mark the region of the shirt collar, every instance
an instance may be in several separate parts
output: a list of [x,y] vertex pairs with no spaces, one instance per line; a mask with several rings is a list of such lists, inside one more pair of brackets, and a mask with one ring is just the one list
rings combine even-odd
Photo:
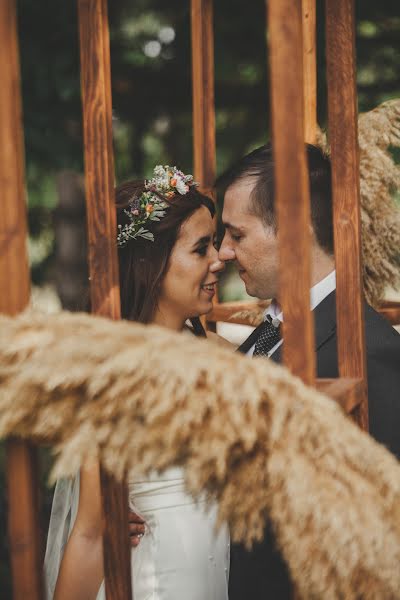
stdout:
[[[336,273],[334,269],[333,271],[327,275],[327,276],[312,287],[310,291],[310,307],[312,311],[332,292],[336,289]],[[274,298],[271,303],[265,311],[264,317],[264,321],[269,314],[272,318],[276,318],[283,322],[283,313],[277,301]]]

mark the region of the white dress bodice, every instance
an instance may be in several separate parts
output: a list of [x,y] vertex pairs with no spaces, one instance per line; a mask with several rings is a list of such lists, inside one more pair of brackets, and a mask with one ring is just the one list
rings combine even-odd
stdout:
[[[228,600],[229,550],[229,535],[226,525],[216,531],[216,505],[207,506],[204,500],[195,502],[192,497],[185,492],[184,486],[183,471],[179,468],[171,468],[160,474],[152,474],[149,478],[129,483],[129,503],[131,508],[145,520],[146,532],[137,548],[131,550],[132,583],[134,600]],[[57,532],[71,530],[74,518],[74,513],[67,526],[55,521],[52,514],[52,521],[49,528],[48,549],[52,544],[51,539]],[[68,497],[72,508],[71,512],[75,513],[79,488],[75,480],[72,491],[66,492],[65,486],[62,491]],[[46,553],[47,566],[46,573],[52,573],[54,578],[57,568],[54,564],[55,558]],[[53,506],[57,507],[57,512],[65,518],[67,510],[61,510],[56,488]],[[97,596],[97,600],[105,600],[104,582]],[[48,592],[48,599],[52,597]]]

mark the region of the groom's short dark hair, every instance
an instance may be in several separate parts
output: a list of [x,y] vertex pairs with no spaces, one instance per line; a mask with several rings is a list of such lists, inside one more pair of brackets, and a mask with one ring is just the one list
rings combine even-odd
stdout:
[[[274,161],[272,147],[270,143],[256,149],[242,158],[217,179],[217,187],[224,190],[240,180],[246,178],[256,178],[256,183],[251,194],[251,208],[266,224],[276,229],[276,221],[274,207]],[[329,254],[333,254],[333,230],[331,176],[331,168],[330,161],[326,154],[319,148],[310,144],[305,144],[308,166],[310,189],[311,216],[313,228],[319,245]]]

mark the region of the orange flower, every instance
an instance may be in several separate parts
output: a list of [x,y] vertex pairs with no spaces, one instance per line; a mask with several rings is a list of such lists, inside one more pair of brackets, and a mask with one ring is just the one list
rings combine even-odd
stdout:
[[178,179],[175,178],[171,179],[170,184],[173,188],[174,187],[177,185],[177,180]]
[[152,204],[148,204],[146,207],[146,212],[148,213],[152,213],[154,210],[154,206]]

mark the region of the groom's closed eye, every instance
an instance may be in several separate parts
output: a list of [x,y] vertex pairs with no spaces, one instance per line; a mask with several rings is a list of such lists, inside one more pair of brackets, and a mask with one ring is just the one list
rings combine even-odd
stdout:
[[239,240],[243,238],[244,234],[243,230],[240,228],[236,227],[229,223],[225,223],[225,229],[228,233],[231,239],[236,242],[241,241]]
[[194,252],[200,255],[201,256],[206,256],[209,246],[211,242],[211,237],[209,236],[204,236],[195,244],[194,248]]

